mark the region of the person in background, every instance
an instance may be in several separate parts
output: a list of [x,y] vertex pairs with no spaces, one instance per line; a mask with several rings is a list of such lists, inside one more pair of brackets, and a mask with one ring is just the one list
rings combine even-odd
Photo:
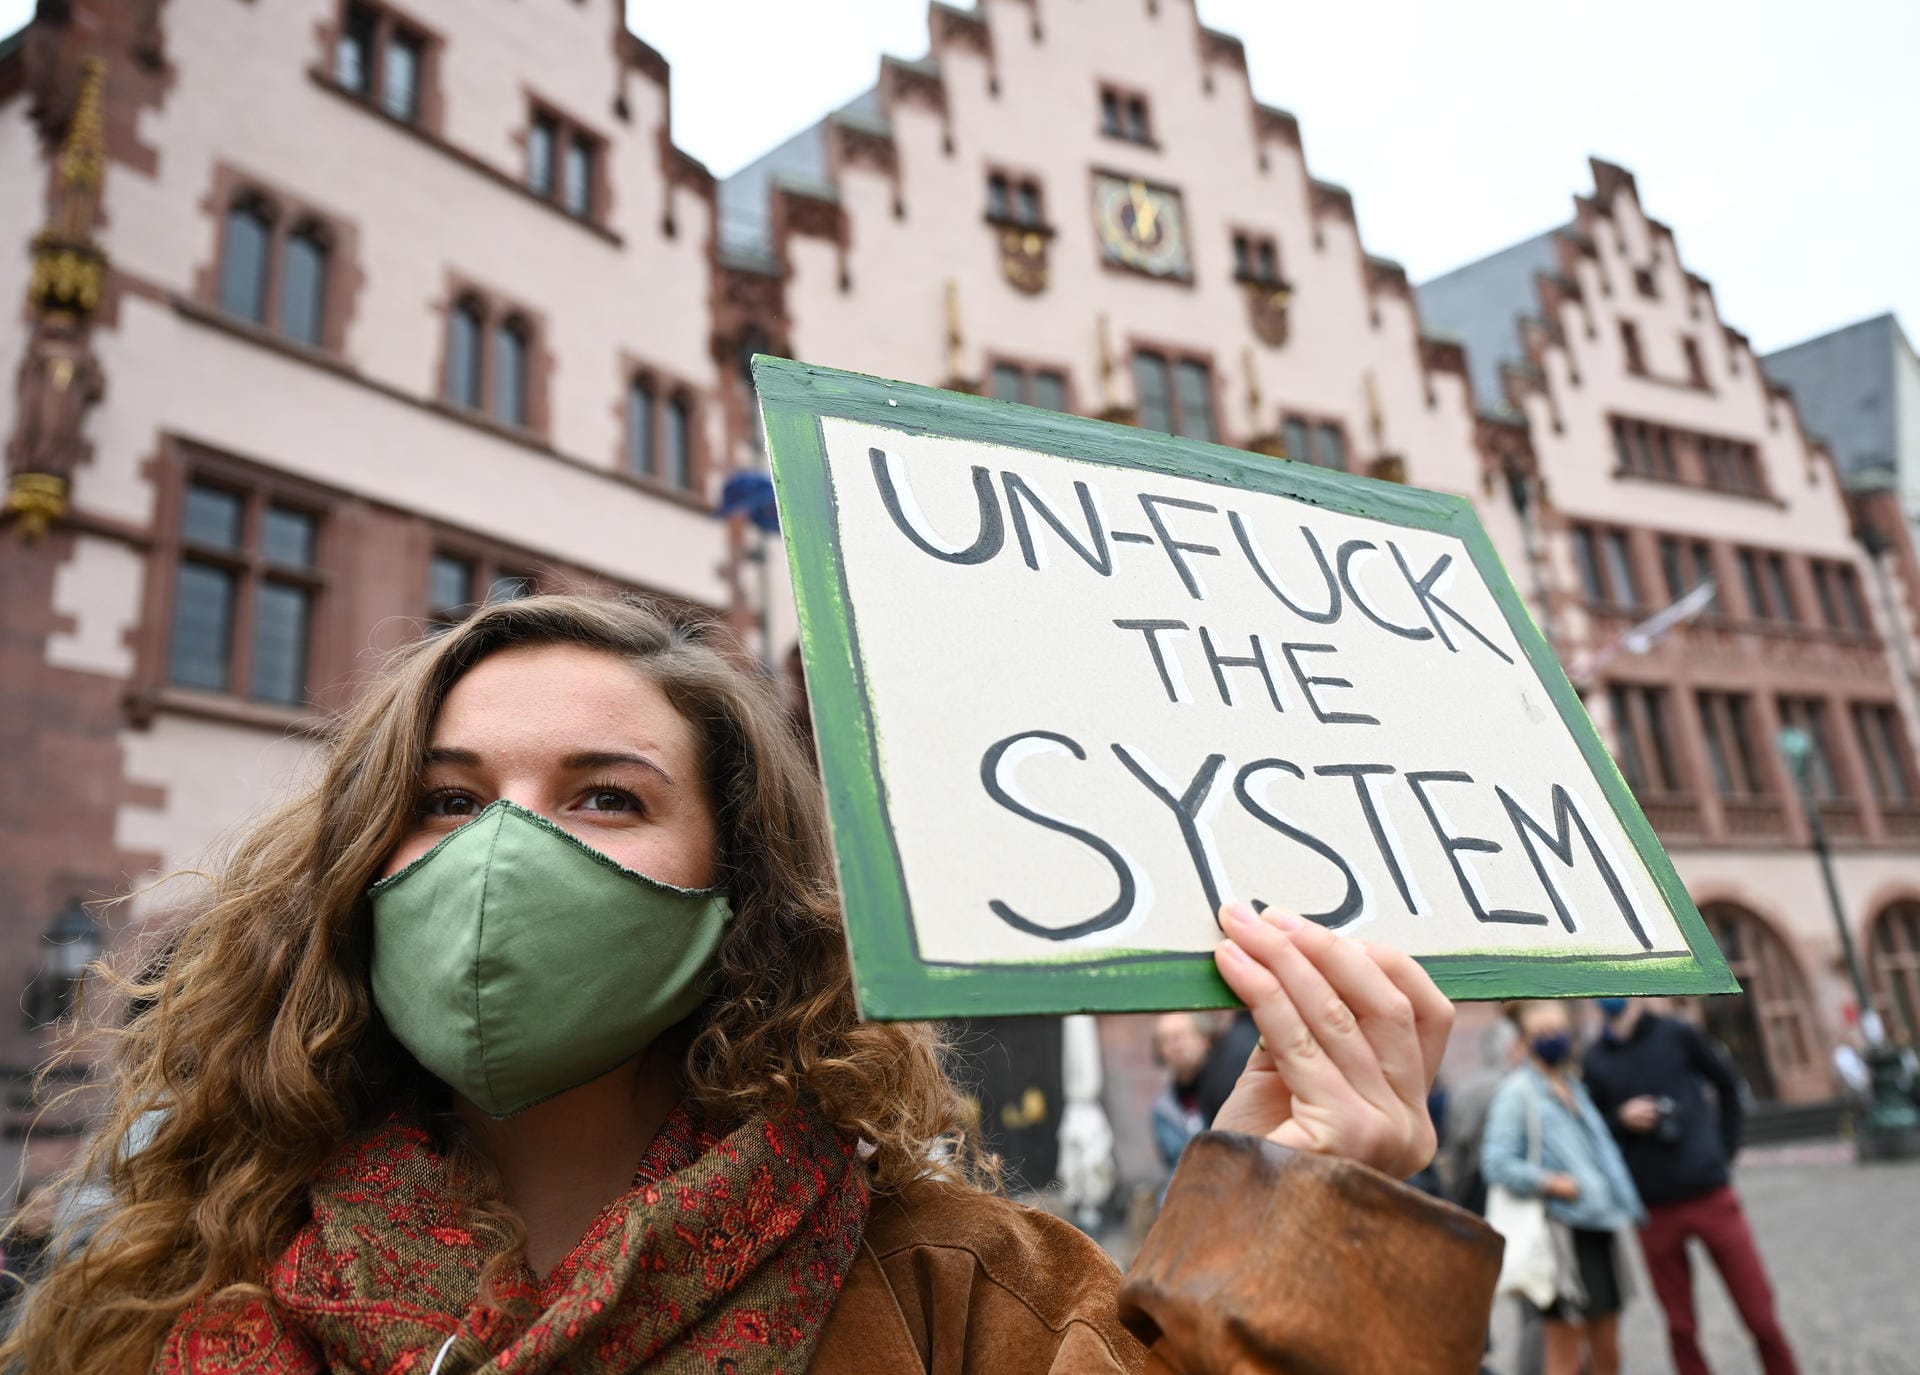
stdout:
[[1182,1012],[1162,1015],[1155,1022],[1153,1037],[1155,1061],[1169,1071],[1169,1079],[1152,1105],[1152,1125],[1155,1142],[1167,1171],[1172,1172],[1190,1140],[1208,1126],[1197,1105],[1199,1080],[1214,1040],[1200,1014]]
[[[1730,1182],[1730,1165],[1739,1148],[1744,1115],[1739,1077],[1697,1028],[1682,1020],[1660,1016],[1623,997],[1598,1000],[1607,1026],[1585,1056],[1586,1086],[1615,1136],[1648,1212],[1640,1234],[1651,1281],[1666,1316],[1671,1352],[1679,1375],[1707,1375],[1709,1368],[1700,1349],[1687,1241],[1697,1237],[1706,1247],[1758,1349],[1765,1375],[1795,1375],[1797,1364],[1777,1317],[1771,1286],[1741,1203]],[[1718,1112],[1707,1100],[1706,1086],[1713,1087]]]
[[[1481,1217],[1486,1214],[1487,1188],[1481,1169],[1482,1146],[1492,1101],[1501,1084],[1527,1056],[1515,1022],[1502,1016],[1487,1026],[1478,1040],[1479,1065],[1449,1093],[1437,1164],[1447,1199]],[[1541,1375],[1544,1357],[1539,1309],[1521,1299],[1518,1338],[1508,1375]]]
[[1619,1370],[1618,1318],[1626,1296],[1624,1261],[1614,1235],[1621,1227],[1644,1220],[1642,1203],[1620,1152],[1592,1100],[1574,1074],[1570,1015],[1562,1002],[1536,1001],[1519,1005],[1514,1013],[1530,1059],[1507,1078],[1492,1100],[1480,1165],[1488,1186],[1501,1186],[1523,1197],[1544,1197],[1549,1219],[1565,1228],[1555,1303],[1542,1310],[1546,1375],[1580,1375],[1583,1345],[1592,1375],[1616,1375]]
[[1214,1041],[1197,1080],[1195,1093],[1197,1109],[1209,1127],[1229,1096],[1257,1046],[1260,1032],[1247,1010],[1241,1009],[1233,1013],[1224,1029]]

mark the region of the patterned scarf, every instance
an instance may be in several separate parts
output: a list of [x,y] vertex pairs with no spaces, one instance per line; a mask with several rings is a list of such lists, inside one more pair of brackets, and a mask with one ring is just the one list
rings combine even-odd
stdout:
[[479,1280],[490,1250],[470,1226],[445,1162],[418,1125],[395,1120],[351,1140],[338,1149],[311,1187],[312,1218],[272,1271],[268,1299],[190,1309],[170,1333],[155,1369],[163,1375],[293,1375],[371,1371],[427,1375],[439,1357],[438,1375],[609,1375],[627,1371],[794,1375],[805,1370],[863,1235],[870,1202],[854,1144],[807,1108],[752,1120],[723,1137],[704,1129],[683,1109],[675,1111],[644,1155],[633,1189],[604,1209],[569,1255],[543,1282],[522,1265],[496,1279],[491,1303],[479,1303]]

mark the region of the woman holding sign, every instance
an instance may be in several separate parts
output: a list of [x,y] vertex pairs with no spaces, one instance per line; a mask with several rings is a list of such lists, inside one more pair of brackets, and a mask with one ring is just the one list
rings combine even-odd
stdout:
[[1228,909],[1217,963],[1265,1035],[1220,1120],[1187,1151],[1161,1219],[1126,1277],[1070,1226],[981,1189],[932,1029],[858,1021],[817,785],[768,686],[704,637],[639,606],[548,596],[493,606],[405,652],[333,731],[317,782],[246,836],[118,1042],[110,1113],[80,1173],[104,1181],[113,1203],[74,1228],[0,1353],[0,1368],[65,1372],[888,1371],[1471,1371],[1477,1366],[1499,1243],[1478,1221],[1396,1183],[1427,1162],[1435,1144],[1424,1106],[1452,1011],[1412,960],[1270,914]]

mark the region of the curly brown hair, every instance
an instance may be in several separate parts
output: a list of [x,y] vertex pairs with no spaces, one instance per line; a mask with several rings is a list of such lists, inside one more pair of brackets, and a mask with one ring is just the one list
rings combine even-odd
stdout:
[[[870,1144],[871,1184],[883,1193],[933,1173],[961,1182],[985,1179],[965,1127],[968,1106],[946,1075],[939,1035],[925,1024],[866,1024],[858,1020],[818,781],[769,683],[728,655],[722,631],[683,624],[645,604],[581,596],[545,596],[487,606],[453,629],[404,649],[331,728],[316,782],[239,839],[203,910],[179,931],[161,972],[123,983],[145,1009],[114,1035],[110,1102],[102,1128],[64,1185],[103,1180],[113,1201],[54,1247],[59,1260],[30,1296],[20,1324],[0,1347],[0,1367],[56,1374],[145,1370],[180,1311],[206,1295],[255,1289],[305,1218],[307,1183],[337,1143],[380,1113],[425,1109],[446,1095],[393,1039],[371,1001],[368,887],[408,830],[433,721],[451,686],[486,656],[510,647],[565,643],[617,655],[653,680],[701,735],[718,830],[717,868],[736,914],[721,948],[715,994],[696,1017],[684,1075],[695,1106],[728,1122],[808,1096],[836,1126]],[[509,1249],[518,1227],[494,1228]]]

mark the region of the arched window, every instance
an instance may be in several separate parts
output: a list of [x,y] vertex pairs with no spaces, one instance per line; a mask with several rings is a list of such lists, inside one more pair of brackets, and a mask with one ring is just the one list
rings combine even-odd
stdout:
[[630,385],[627,403],[627,459],[629,471],[640,476],[655,476],[657,471],[656,439],[655,434],[656,406],[652,383],[644,377],[636,377]]
[[662,476],[669,485],[677,489],[689,489],[692,484],[692,422],[691,403],[684,394],[676,394],[669,404],[666,415],[665,449],[666,471]]
[[1910,899],[1896,902],[1881,912],[1872,924],[1869,942],[1869,962],[1875,997],[1890,1033],[1903,1036],[1908,1046],[1920,1046],[1920,901]]
[[481,352],[484,317],[482,307],[473,298],[463,298],[456,305],[450,316],[447,361],[446,391],[448,400],[456,405],[477,408],[481,400]]
[[528,424],[528,386],[529,330],[523,321],[510,318],[499,327],[495,338],[493,408],[494,417],[507,425],[524,426]]
[[223,310],[257,324],[265,324],[272,228],[271,213],[266,203],[257,197],[249,196],[235,202],[227,216],[219,301]]
[[283,333],[295,341],[316,347],[322,344],[328,281],[329,247],[325,230],[309,221],[297,228],[286,243],[280,299],[280,325]]
[[1823,1062],[1815,1057],[1810,1002],[1799,971],[1784,943],[1758,915],[1734,903],[1711,903],[1702,908],[1704,920],[1744,991],[1737,996],[1708,998],[1701,1003],[1708,1034],[1723,1044],[1756,1098],[1798,1100],[1825,1097],[1830,1091]]

